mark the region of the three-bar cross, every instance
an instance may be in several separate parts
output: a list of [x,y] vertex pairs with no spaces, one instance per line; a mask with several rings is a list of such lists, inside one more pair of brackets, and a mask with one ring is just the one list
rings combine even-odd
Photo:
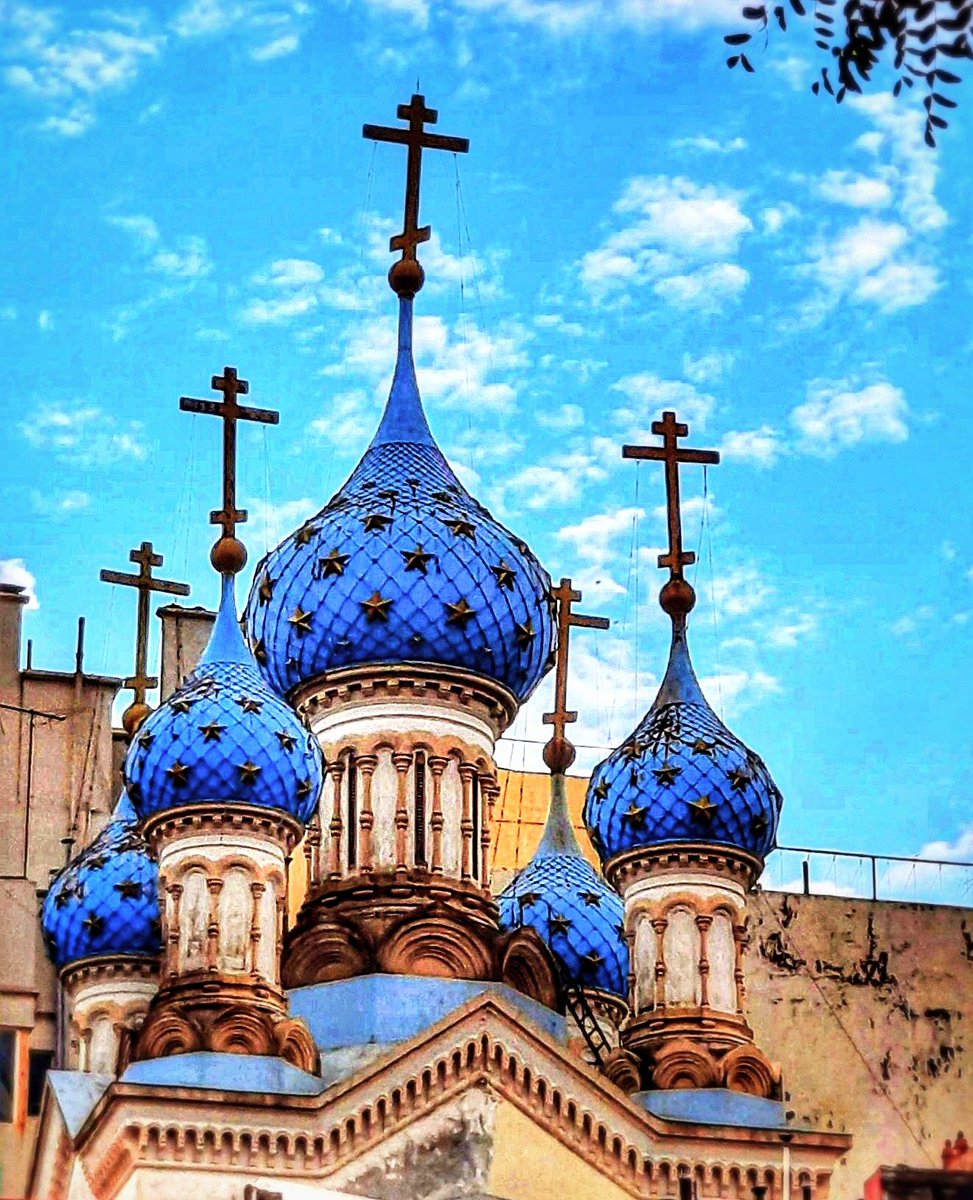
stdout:
[[[610,628],[610,621],[606,618],[572,612],[572,604],[581,600],[581,592],[573,588],[571,578],[562,578],[558,587],[552,589],[551,595],[555,601],[558,633],[555,674],[555,708],[553,712],[543,714],[543,722],[554,726],[554,735],[545,749],[545,759],[552,770],[565,769],[573,760],[574,754],[565,737],[565,725],[576,721],[579,714],[566,708],[570,633],[572,627],[606,629]],[[566,746],[569,753],[567,762],[562,766],[558,758],[558,746]],[[556,763],[549,761],[549,755],[555,758]]]
[[138,603],[135,674],[125,680],[125,686],[135,691],[134,705],[144,706],[147,690],[157,686],[158,679],[147,675],[147,663],[150,597],[153,592],[158,592],[181,596],[189,596],[190,588],[185,584],[153,577],[152,568],[163,566],[164,556],[155,553],[151,542],[143,541],[140,548],[130,551],[129,560],[139,565],[139,574],[123,573],[105,569],[100,572],[101,581],[119,585],[135,587],[138,591]]
[[407,145],[408,151],[404,222],[403,232],[390,239],[390,250],[402,250],[402,260],[416,260],[417,245],[430,239],[430,226],[418,226],[422,151],[427,148],[463,153],[469,151],[469,139],[427,133],[423,125],[437,123],[439,111],[426,108],[424,95],[414,94],[409,105],[398,105],[397,118],[408,122],[408,129],[367,124],[363,125],[363,136],[369,139]]
[[623,445],[622,457],[665,462],[669,544],[668,552],[658,557],[658,567],[669,567],[671,579],[683,580],[683,567],[695,563],[695,553],[683,551],[679,483],[679,463],[717,464],[720,460],[720,452],[679,447],[678,440],[689,435],[688,425],[676,421],[675,412],[665,411],[662,420],[651,423],[651,433],[663,436],[663,445],[646,447]]
[[222,376],[212,376],[211,387],[223,393],[224,399],[220,402],[181,396],[179,403],[181,411],[220,416],[223,421],[223,508],[210,514],[211,523],[221,525],[226,539],[235,539],[235,524],[247,521],[247,511],[236,508],[236,424],[240,420],[271,424],[279,424],[279,413],[272,410],[240,406],[237,401],[237,396],[249,393],[249,381],[239,378],[236,368],[226,366]]

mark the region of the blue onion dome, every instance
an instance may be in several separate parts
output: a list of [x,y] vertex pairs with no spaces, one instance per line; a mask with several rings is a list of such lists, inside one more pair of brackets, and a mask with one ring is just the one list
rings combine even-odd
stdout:
[[461,667],[504,685],[520,701],[527,699],[549,666],[554,634],[549,598],[550,580],[526,544],[503,527],[463,488],[432,436],[421,404],[412,356],[412,299],[400,299],[399,349],[391,391],[379,429],[351,477],[322,510],[266,556],[257,567],[244,619],[251,646],[270,685],[289,696],[302,684],[338,670],[364,664],[421,663]]
[[552,775],[552,802],[541,844],[530,862],[498,897],[501,925],[509,931],[525,924],[536,930],[568,977],[586,988],[598,989],[626,999],[628,991],[629,954],[624,937],[622,900],[583,855],[570,822],[566,804],[564,775]]
[[727,729],[707,703],[691,665],[684,622],[675,622],[668,668],[656,699],[635,731],[591,773],[583,817],[603,864],[628,851],[670,843],[708,843],[738,848],[762,862],[774,845],[783,800],[763,761]]
[[165,810],[203,803],[237,803],[281,810],[307,823],[315,809],[324,775],[320,747],[289,706],[269,689],[244,642],[237,619],[232,577],[225,574],[220,607],[207,648],[194,672],[141,726],[130,747],[125,764],[126,785],[135,808],[143,819]]
[[49,954],[58,969],[88,957],[133,955],[154,958],[161,952],[158,868],[141,833],[138,818],[127,793],[123,792],[110,821],[94,841],[55,878],[44,901],[41,919]]

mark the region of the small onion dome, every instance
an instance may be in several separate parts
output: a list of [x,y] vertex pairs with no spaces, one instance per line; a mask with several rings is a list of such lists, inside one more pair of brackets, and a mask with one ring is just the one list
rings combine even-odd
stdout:
[[135,808],[143,819],[161,811],[200,803],[238,803],[281,810],[306,822],[315,809],[322,784],[323,764],[319,746],[291,708],[268,688],[243,640],[237,620],[232,576],[224,576],[221,604],[207,648],[192,675],[141,726],[128,751],[125,766],[126,784]]
[[684,625],[674,629],[668,668],[657,697],[635,732],[592,772],[584,810],[585,824],[604,864],[624,852],[668,843],[691,842],[733,846],[762,861],[774,846],[782,798],[763,761],[728,730],[711,709],[703,695],[691,664]]
[[111,819],[95,840],[55,878],[45,899],[41,919],[49,954],[58,969],[91,956],[157,956],[161,949],[157,868],[139,828],[138,818],[127,794],[123,792]]
[[319,512],[258,564],[245,615],[248,637],[269,683],[283,695],[329,672],[363,664],[422,663],[462,667],[502,684],[523,702],[549,667],[553,638],[549,577],[525,543],[499,524],[461,485],[430,433],[418,391],[411,349],[412,300],[401,299],[398,358],[388,403],[378,430],[363,458],[338,494]]
[[623,905],[620,897],[584,857],[571,826],[566,805],[563,774],[552,776],[553,801],[544,834],[533,859],[498,897],[501,925],[508,930],[527,924],[539,934],[568,978],[586,988],[598,989],[626,999],[628,990],[629,955],[623,928]]

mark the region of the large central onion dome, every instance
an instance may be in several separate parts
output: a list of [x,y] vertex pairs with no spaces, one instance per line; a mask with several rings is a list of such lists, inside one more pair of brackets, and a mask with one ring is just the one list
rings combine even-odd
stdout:
[[109,822],[95,840],[56,877],[45,899],[41,918],[50,956],[58,969],[92,956],[137,956],[154,959],[161,950],[157,864],[152,858],[139,828],[138,819],[127,793],[123,792]]
[[432,436],[421,405],[412,357],[412,299],[400,299],[399,346],[395,375],[382,422],[365,455],[341,490],[319,513],[267,555],[258,566],[244,617],[254,654],[274,689],[291,696],[301,685],[332,672],[363,664],[420,663],[459,667],[498,682],[523,702],[548,668],[554,634],[549,601],[550,579],[524,542],[500,525],[461,485]]
[[232,577],[225,575],[220,608],[207,649],[193,673],[141,727],[129,750],[125,766],[126,784],[134,806],[143,819],[162,811],[200,803],[239,803],[280,810],[306,823],[316,808],[324,774],[320,748],[293,710],[268,688],[243,641],[236,615]]
[[634,732],[606,759],[595,768],[590,780],[584,812],[585,823],[604,864],[626,852],[679,842],[715,844],[738,848],[762,862],[774,845],[783,800],[763,761],[722,723],[704,698],[689,656],[684,623],[676,623],[667,671],[655,701]]

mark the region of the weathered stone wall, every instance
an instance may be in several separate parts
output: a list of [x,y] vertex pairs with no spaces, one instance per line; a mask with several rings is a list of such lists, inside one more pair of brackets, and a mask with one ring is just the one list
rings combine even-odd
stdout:
[[844,1164],[834,1173],[833,1200],[851,1200],[862,1195],[862,1184],[879,1164],[941,1165],[942,1140],[973,1124],[973,1070],[967,1065],[967,1027],[973,1023],[973,910],[949,907],[763,892],[749,898],[751,940],[747,962],[748,1010],[758,1043],[782,1065],[784,1082],[798,1120],[852,1132],[856,1141]]

